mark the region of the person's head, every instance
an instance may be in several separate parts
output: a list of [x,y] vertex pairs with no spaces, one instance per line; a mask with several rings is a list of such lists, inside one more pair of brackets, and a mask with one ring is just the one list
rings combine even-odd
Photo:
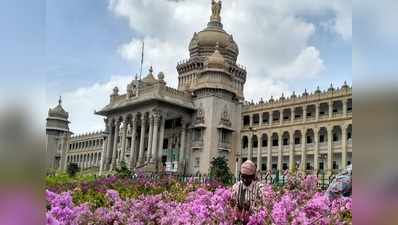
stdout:
[[255,178],[256,168],[255,164],[250,160],[246,160],[241,166],[241,171],[240,169],[242,181],[246,186],[249,186]]

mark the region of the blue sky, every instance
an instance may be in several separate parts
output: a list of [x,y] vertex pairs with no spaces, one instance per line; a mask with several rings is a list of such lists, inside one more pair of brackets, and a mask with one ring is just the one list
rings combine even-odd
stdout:
[[[123,90],[129,81],[138,70],[139,54],[138,40],[145,39],[146,47],[144,69],[153,64],[156,73],[161,70],[165,72],[167,84],[176,87],[177,75],[175,68],[177,61],[187,58],[188,52],[187,47],[194,31],[200,31],[206,26],[210,12],[210,0],[183,1],[179,2],[163,0],[78,0],[38,2],[15,0],[6,0],[7,10],[1,10],[6,19],[0,20],[4,33],[0,47],[4,53],[2,60],[7,65],[1,68],[3,74],[14,74],[5,78],[13,85],[19,82],[18,75],[37,83],[46,94],[46,99],[41,110],[43,118],[49,107],[53,107],[57,102],[58,96],[62,94],[64,107],[70,112],[73,131],[78,132],[102,129],[103,123],[100,117],[93,115],[93,111],[107,104],[109,95],[114,84]],[[248,100],[253,99],[257,101],[261,97],[280,96],[282,92],[289,94],[293,91],[300,93],[306,88],[313,92],[318,84],[324,90],[332,83],[340,87],[345,80],[352,84],[352,66],[351,1],[342,0],[330,1],[293,0],[249,1],[230,0],[224,1],[222,15],[225,30],[233,35],[240,48],[239,62],[247,66],[248,74],[245,93]],[[16,34],[20,39],[14,40],[8,33]],[[19,66],[22,61],[24,66]]]

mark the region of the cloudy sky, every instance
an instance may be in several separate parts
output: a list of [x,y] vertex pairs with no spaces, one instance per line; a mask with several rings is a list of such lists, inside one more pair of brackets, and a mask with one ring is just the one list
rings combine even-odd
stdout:
[[[116,85],[124,92],[127,83],[139,70],[141,40],[145,40],[145,52],[144,73],[146,74],[149,65],[153,65],[155,72],[164,71],[168,85],[176,87],[177,77],[176,62],[188,58],[188,45],[194,32],[202,30],[207,24],[210,14],[210,0],[187,0],[183,1],[161,0],[69,0],[67,1],[47,1],[46,12],[46,78],[47,108],[56,104],[58,96],[62,94],[64,106],[70,113],[71,127],[74,132],[81,132],[102,129],[103,123],[100,117],[93,115],[94,110],[99,109],[108,103],[111,90]],[[294,0],[270,0],[266,1],[248,0],[224,0],[221,15],[225,30],[233,36],[240,48],[239,63],[246,66],[248,71],[245,95],[247,100],[265,98],[290,94],[293,90],[300,94],[306,88],[312,92],[318,85],[324,90],[332,83],[336,86],[341,86],[344,81],[352,84],[352,10],[351,1],[343,0],[328,1]]]
[[[210,0],[97,0],[39,1],[1,0],[8,7],[1,7],[1,16],[7,16],[0,21],[4,32],[0,44],[2,51],[6,53],[1,55],[2,73],[8,74],[0,92],[6,92],[9,88],[18,87],[35,109],[41,121],[45,118],[48,108],[57,105],[58,96],[62,95],[64,107],[70,112],[71,128],[76,133],[103,129],[102,118],[92,113],[108,103],[112,88],[117,85],[124,92],[126,85],[139,70],[140,52],[140,40],[145,40],[145,51],[144,74],[147,70],[149,65],[153,65],[155,72],[164,71],[168,85],[175,87],[177,80],[176,65],[178,61],[188,58],[188,45],[193,33],[202,30],[207,24],[210,14]],[[324,90],[332,83],[336,86],[341,86],[344,81],[352,84],[352,54],[357,55],[368,49],[365,43],[358,42],[359,49],[353,51],[352,40],[352,0],[269,0],[265,1],[253,0],[224,0],[221,15],[225,30],[232,35],[239,46],[240,52],[238,62],[247,67],[247,82],[245,86],[246,100],[258,101],[260,97],[266,99],[272,96],[288,95],[293,92],[302,93],[306,87],[310,91],[314,91],[318,85]],[[369,67],[368,61],[358,56],[355,60],[361,67],[357,70]],[[373,7],[362,3],[362,14]],[[377,22],[370,25],[382,31],[387,32]],[[373,33],[366,30],[369,26],[360,30],[366,37]],[[385,13],[381,7],[376,15]],[[357,19],[362,26],[367,21]],[[35,83],[45,84],[45,88]]]

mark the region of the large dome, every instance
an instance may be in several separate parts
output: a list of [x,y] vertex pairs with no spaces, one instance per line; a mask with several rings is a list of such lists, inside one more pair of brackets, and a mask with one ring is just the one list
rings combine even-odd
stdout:
[[232,36],[225,31],[221,22],[221,17],[212,14],[211,19],[206,28],[198,33],[194,33],[193,37],[189,45],[190,57],[194,58],[197,57],[207,57],[214,53],[216,45],[218,44],[220,53],[228,60],[236,62],[239,51],[238,47]]
[[61,97],[60,97],[58,105],[54,108],[53,109],[49,109],[48,116],[51,117],[66,119],[68,119],[69,115],[68,112],[66,112],[63,108],[61,104],[62,100],[61,102]]

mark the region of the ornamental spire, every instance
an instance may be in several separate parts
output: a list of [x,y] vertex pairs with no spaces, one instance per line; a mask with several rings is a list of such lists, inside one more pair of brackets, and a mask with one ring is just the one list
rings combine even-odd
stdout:
[[217,27],[222,28],[221,19],[220,12],[221,14],[222,5],[222,1],[220,0],[212,0],[211,5],[211,9],[212,13],[210,17],[210,22],[208,23],[208,27]]

